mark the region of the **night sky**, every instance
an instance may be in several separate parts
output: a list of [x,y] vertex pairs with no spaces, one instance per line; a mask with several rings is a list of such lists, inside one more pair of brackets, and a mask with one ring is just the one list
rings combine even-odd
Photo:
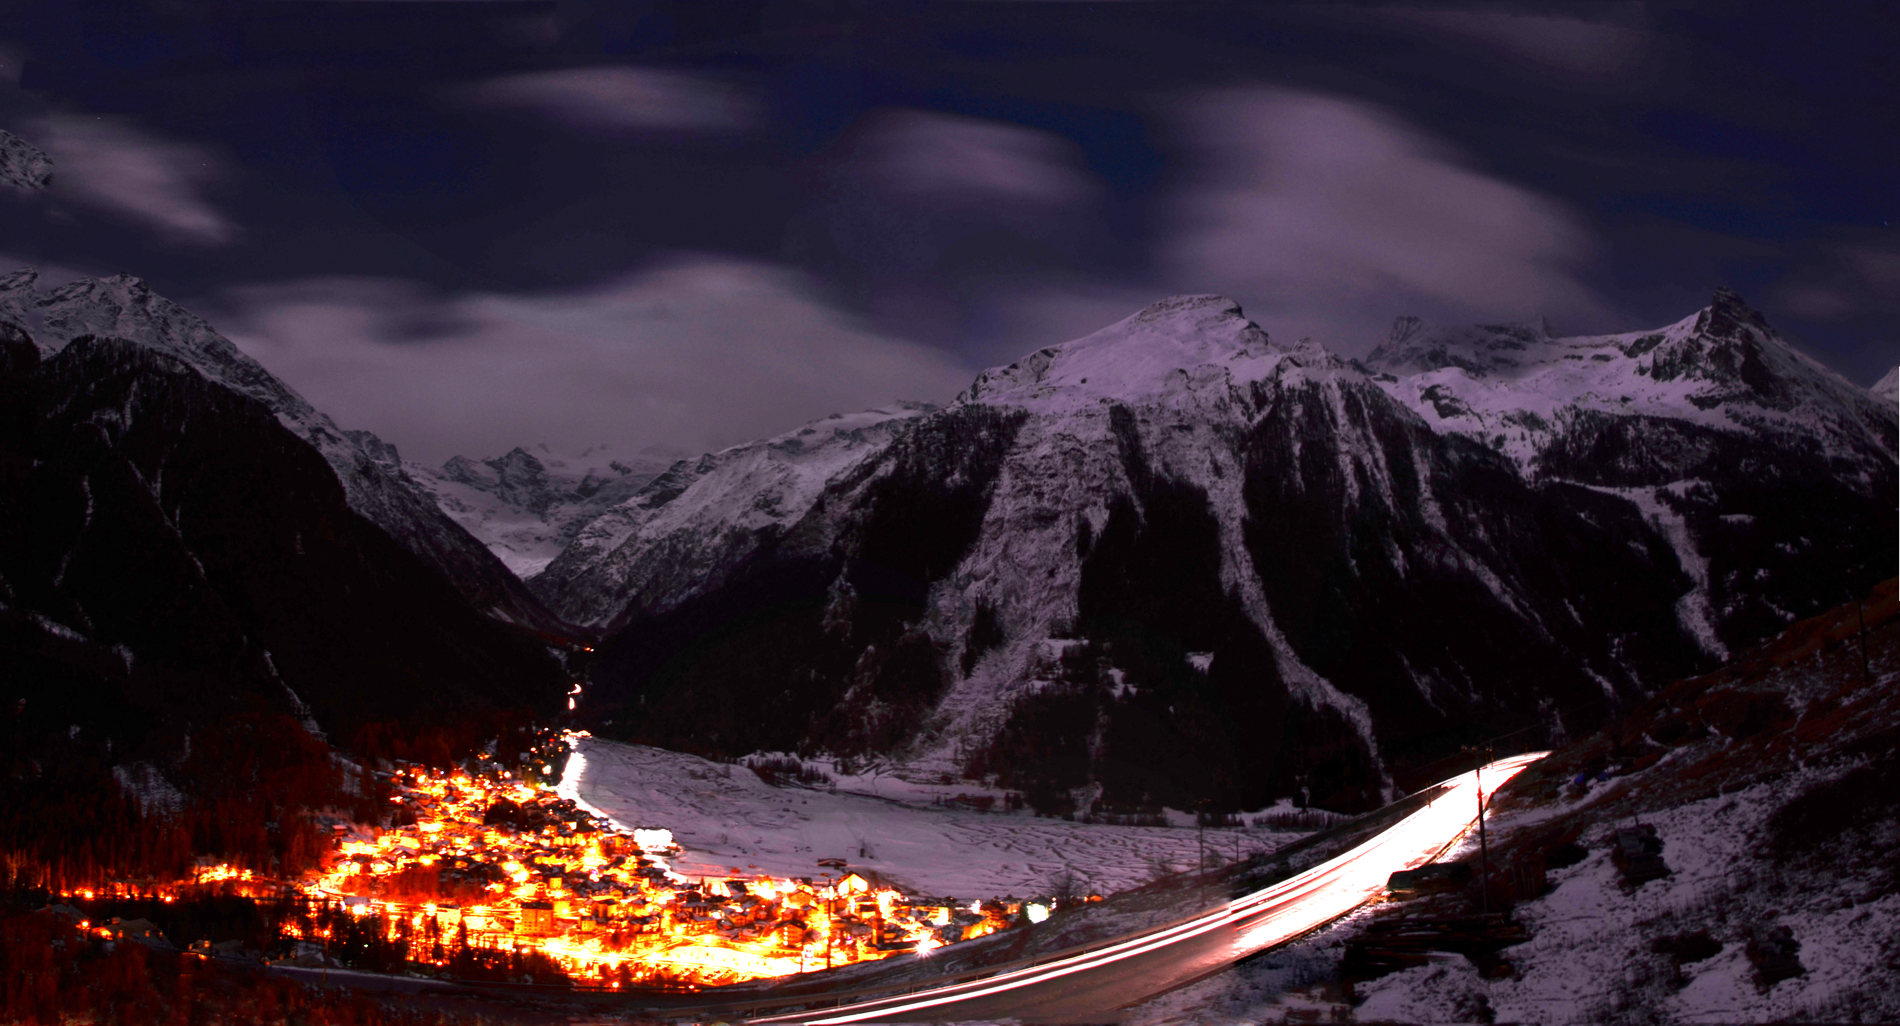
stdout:
[[1884,3],[1347,4],[776,2],[522,3],[62,2],[0,3],[0,124],[54,157],[54,186],[0,198],[0,272],[34,264],[48,283],[125,271],[201,314],[347,428],[369,427],[418,460],[495,455],[517,444],[703,451],[900,398],[947,401],[980,369],[1094,330],[1173,292],[1223,292],[1277,338],[1312,337],[1348,356],[1366,353],[1400,314],[1483,322],[1542,316],[1565,335],[1659,327],[1701,308],[1718,284],[1736,288],[1794,342],[1863,386],[1900,360],[1900,23]]

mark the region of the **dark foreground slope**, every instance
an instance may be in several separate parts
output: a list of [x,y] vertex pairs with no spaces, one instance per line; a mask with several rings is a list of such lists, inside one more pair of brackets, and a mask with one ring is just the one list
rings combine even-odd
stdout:
[[[41,366],[36,348],[18,329],[0,325],[0,411],[0,664],[4,664],[5,798],[12,814],[65,794],[107,804],[118,801],[113,772],[160,807],[190,799],[199,784],[240,802],[255,802],[266,780],[283,786],[268,799],[295,807],[336,797],[326,740],[362,746],[453,725],[550,715],[562,707],[566,673],[538,637],[483,616],[439,573],[350,508],[331,466],[260,402],[211,381],[179,359],[127,340],[81,336]],[[11,823],[6,842],[11,851],[56,849],[53,821]],[[260,857],[287,857],[295,809],[253,810],[283,836],[256,849]],[[10,859],[15,876],[46,874],[51,861]],[[216,852],[223,840],[214,832],[191,840]]]
[[1471,843],[1453,857],[1472,871],[1469,885],[1434,895],[1397,896],[1368,915],[1172,1000],[1211,1012],[1240,1002],[1266,1020],[1301,1001],[1284,990],[1289,977],[1336,981],[1317,990],[1363,1021],[1488,1021],[1630,1023],[1812,1021],[1885,1022],[1900,1020],[1900,1000],[1891,985],[1900,962],[1900,878],[1892,855],[1900,841],[1900,600],[1890,579],[1865,599],[1809,618],[1714,673],[1674,682],[1610,728],[1559,750],[1500,791],[1489,826],[1489,890],[1479,888],[1480,854]]

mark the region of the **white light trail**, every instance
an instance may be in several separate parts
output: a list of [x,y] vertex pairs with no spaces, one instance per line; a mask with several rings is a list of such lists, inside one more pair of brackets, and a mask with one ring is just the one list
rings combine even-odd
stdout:
[[1118,962],[1219,930],[1230,930],[1233,942],[1216,956],[1199,956],[1191,969],[1209,970],[1286,941],[1333,920],[1382,893],[1390,874],[1427,864],[1475,824],[1481,774],[1488,777],[1486,795],[1547,753],[1540,752],[1503,759],[1445,782],[1448,790],[1420,809],[1363,844],[1331,860],[1181,924],[1076,955],[973,982],[952,985],[898,998],[887,998],[834,1009],[752,1020],[759,1022],[800,1022],[818,1026],[875,1021],[899,1021],[906,1015],[1031,987]]

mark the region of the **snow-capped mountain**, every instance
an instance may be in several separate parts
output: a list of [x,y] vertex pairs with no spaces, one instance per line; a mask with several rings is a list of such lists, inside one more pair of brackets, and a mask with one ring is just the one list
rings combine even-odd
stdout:
[[[1823,456],[1867,474],[1894,457],[1893,417],[1840,376],[1790,346],[1732,291],[1721,289],[1708,308],[1657,331],[1554,339],[1542,323],[1441,327],[1401,317],[1388,339],[1365,360],[1395,396],[1439,429],[1482,440],[1510,456],[1529,474],[1563,474],[1579,433],[1594,439],[1596,424],[1662,418],[1726,432],[1819,442]],[[1665,471],[1661,466],[1623,467],[1638,477]]]
[[37,271],[28,267],[0,277],[0,318],[20,325],[30,333],[43,358],[57,354],[76,336],[93,335],[123,338],[182,361],[208,380],[265,404],[286,428],[316,448],[337,474],[351,507],[446,576],[470,600],[493,615],[548,633],[565,634],[566,629],[488,549],[441,511],[431,497],[405,475],[394,447],[363,431],[346,432],[221,335],[208,322],[155,293],[140,279],[127,275],[74,281],[42,294],[36,291]]
[[1888,371],[1870,390],[1875,397],[1883,402],[1890,410],[1900,404],[1900,366],[1896,366]]
[[1365,367],[1310,344],[1277,345],[1222,296],[1175,296],[1096,333],[984,373],[948,408],[873,411],[853,431],[824,433],[824,424],[677,467],[585,529],[533,584],[567,617],[612,633],[588,693],[591,713],[607,733],[727,750],[814,748],[885,753],[917,771],[996,771],[1046,805],[1177,801],[1199,786],[1244,804],[1301,792],[1341,805],[1372,801],[1392,766],[1441,754],[1459,738],[1538,721],[1580,730],[1655,683],[1696,670],[1894,565],[1894,413],[1793,350],[1726,292],[1708,310],[1660,332],[1593,340],[1552,339],[1539,327],[1443,331],[1410,324]]
[[677,460],[679,455],[651,448],[622,458],[603,445],[591,446],[575,457],[556,453],[540,443],[531,450],[518,447],[499,457],[478,461],[457,455],[438,467],[404,463],[409,478],[427,490],[441,508],[492,551],[520,578],[527,579],[543,570],[589,522],[628,499]]

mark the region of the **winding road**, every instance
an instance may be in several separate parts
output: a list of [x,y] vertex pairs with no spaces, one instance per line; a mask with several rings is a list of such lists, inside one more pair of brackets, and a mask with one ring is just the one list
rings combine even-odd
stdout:
[[1290,940],[1338,918],[1381,894],[1391,873],[1428,864],[1475,825],[1481,784],[1485,796],[1547,752],[1509,757],[1445,782],[1446,791],[1425,806],[1357,847],[1290,878],[1171,926],[986,978],[845,1005],[756,1018],[750,1022],[819,1024],[944,1022],[1007,1018],[1042,1023],[1100,1022],[1113,1019],[1116,1011],[1206,976],[1252,954]]

